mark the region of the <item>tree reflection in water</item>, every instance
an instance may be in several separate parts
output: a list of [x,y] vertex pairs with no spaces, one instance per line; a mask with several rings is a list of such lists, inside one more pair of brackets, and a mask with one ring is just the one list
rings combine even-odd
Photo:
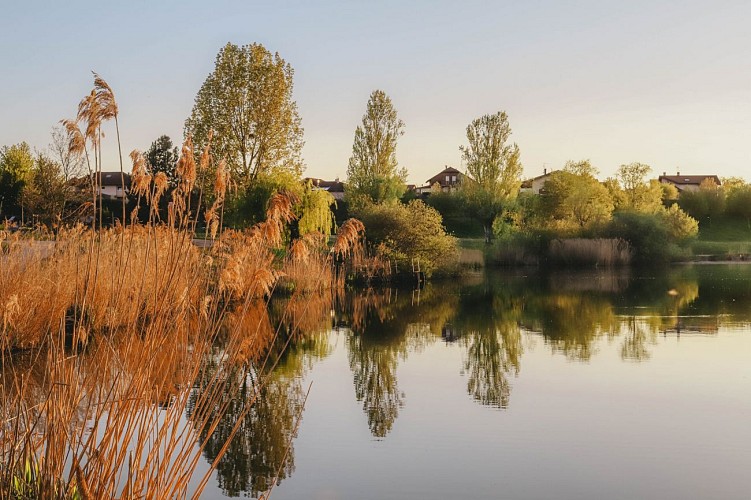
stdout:
[[[241,419],[239,430],[230,443],[229,448],[218,464],[216,475],[221,491],[230,496],[237,496],[246,491],[255,497],[271,488],[275,480],[279,482],[294,472],[294,452],[292,440],[296,419],[300,414],[305,395],[298,378],[272,377],[260,388],[254,383],[252,373],[246,373],[243,378],[241,392],[228,402],[229,409],[221,424],[209,438],[205,451],[206,458],[213,461],[236,423]],[[255,390],[259,390],[258,397],[248,411],[244,411],[243,401],[253,398]]]
[[350,328],[351,332],[347,338],[348,357],[357,400],[362,401],[372,435],[382,439],[390,432],[406,397],[398,387],[397,370],[400,359],[405,359],[409,353],[419,351],[427,344],[440,337],[443,327],[454,311],[455,296],[443,289],[441,294],[433,293],[432,285],[428,285],[417,297],[412,293],[389,288],[376,290],[370,288],[349,293],[339,305],[339,323]]
[[471,290],[463,295],[455,322],[461,343],[466,347],[466,353],[461,373],[467,376],[467,392],[473,399],[484,405],[504,408],[508,407],[511,387],[506,374],[518,375],[522,350],[521,333],[518,322],[522,311],[522,303],[511,295],[484,285]]
[[[504,271],[503,275],[484,274],[472,282],[435,282],[418,291],[390,289],[351,289],[335,297],[335,302],[282,303],[273,301],[269,308],[259,308],[252,322],[240,328],[269,328],[263,338],[273,338],[273,325],[281,325],[283,334],[266,350],[249,346],[241,355],[249,361],[237,375],[240,397],[225,399],[231,410],[206,447],[208,460],[218,453],[218,446],[239,420],[240,430],[216,471],[219,482],[226,495],[249,493],[255,496],[269,489],[274,481],[286,478],[295,470],[295,456],[292,438],[304,399],[301,378],[317,360],[328,356],[332,350],[329,334],[332,325],[343,332],[356,399],[361,403],[371,435],[383,439],[391,432],[407,399],[398,382],[398,367],[410,355],[438,341],[456,344],[462,351],[461,373],[466,379],[466,391],[475,403],[497,408],[509,407],[512,390],[512,378],[519,374],[526,339],[540,337],[553,352],[584,363],[596,355],[602,340],[619,342],[621,359],[631,361],[646,361],[659,334],[684,332],[715,333],[721,321],[751,322],[751,281],[739,279],[732,270],[696,267],[641,277],[625,271],[608,272],[548,273]],[[261,371],[257,368],[267,353],[277,365],[274,370]],[[252,398],[259,390],[256,404],[246,413],[238,402]]]
[[[301,416],[305,399],[305,392],[301,384],[302,376],[312,365],[314,360],[326,357],[331,351],[327,327],[330,323],[331,302],[323,303],[319,300],[300,301],[283,299],[281,304],[252,304],[247,307],[243,324],[234,324],[231,315],[227,327],[249,331],[260,330],[267,341],[266,345],[243,346],[242,352],[229,354],[243,357],[235,374],[239,392],[225,395],[217,405],[227,405],[226,417],[209,437],[204,453],[208,461],[213,461],[236,425],[238,430],[216,469],[216,477],[222,491],[228,496],[238,496],[244,493],[257,497],[291,475],[296,467],[293,440],[298,420]],[[222,345],[216,345],[215,356],[225,355]],[[274,342],[274,331],[277,327],[280,334]],[[300,323],[310,330],[300,331]],[[277,311],[287,311],[286,315],[277,315]],[[217,365],[208,359],[208,365]],[[249,407],[245,404],[249,401],[254,403]]]
[[403,404],[404,394],[399,391],[396,374],[399,354],[399,346],[379,344],[368,339],[361,335],[354,334],[348,337],[349,362],[353,375],[356,399],[363,402],[363,408],[367,415],[368,425],[373,436],[380,438],[385,437],[391,430],[394,423]]

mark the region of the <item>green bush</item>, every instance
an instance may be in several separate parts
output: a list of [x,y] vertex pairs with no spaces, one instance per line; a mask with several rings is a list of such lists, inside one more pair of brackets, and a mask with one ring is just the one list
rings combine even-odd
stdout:
[[678,249],[676,243],[666,222],[659,215],[634,212],[616,212],[606,232],[611,238],[622,238],[630,243],[634,252],[634,262],[644,264],[664,263],[670,260],[672,255],[676,253]]
[[681,209],[677,204],[672,204],[670,207],[657,212],[657,214],[666,226],[671,237],[674,241],[683,242],[694,238],[697,236],[699,228],[698,222]]
[[371,204],[357,209],[354,215],[365,224],[367,241],[372,247],[380,246],[385,256],[395,261],[399,269],[409,273],[412,269],[412,264],[419,261],[420,269],[428,276],[436,272],[451,272],[458,261],[457,239],[445,233],[440,214],[433,208],[418,200],[414,200],[405,206],[399,203],[389,204]]
[[482,225],[476,218],[469,216],[466,205],[465,199],[457,193],[438,192],[432,193],[426,198],[425,203],[438,211],[442,217],[444,226],[447,232],[452,235],[460,238],[483,237],[484,234]]

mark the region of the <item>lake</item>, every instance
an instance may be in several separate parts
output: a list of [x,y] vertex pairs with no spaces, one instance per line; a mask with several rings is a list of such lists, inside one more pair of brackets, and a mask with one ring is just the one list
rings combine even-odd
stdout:
[[[261,398],[248,415],[203,497],[258,496],[275,482],[272,499],[542,499],[622,499],[751,498],[751,265],[678,265],[661,271],[572,272],[502,271],[475,274],[459,280],[433,282],[418,290],[384,288],[348,290],[301,337],[291,343],[270,376]],[[238,417],[229,412],[227,427]]]

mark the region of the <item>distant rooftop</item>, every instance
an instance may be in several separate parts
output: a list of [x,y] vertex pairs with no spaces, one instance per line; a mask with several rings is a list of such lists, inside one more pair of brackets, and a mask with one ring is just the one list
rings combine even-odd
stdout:
[[721,182],[717,175],[681,175],[678,173],[675,175],[665,175],[659,176],[658,181],[661,182],[669,182],[678,185],[699,185],[707,179],[710,179],[720,186]]

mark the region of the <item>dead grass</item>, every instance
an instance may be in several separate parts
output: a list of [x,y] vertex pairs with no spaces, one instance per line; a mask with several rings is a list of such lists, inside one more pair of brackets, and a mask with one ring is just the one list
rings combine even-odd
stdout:
[[630,264],[633,254],[633,250],[627,241],[618,238],[606,239],[593,239],[574,238],[570,239],[556,239],[551,242],[548,252],[549,260],[571,266],[587,266],[610,267]]

